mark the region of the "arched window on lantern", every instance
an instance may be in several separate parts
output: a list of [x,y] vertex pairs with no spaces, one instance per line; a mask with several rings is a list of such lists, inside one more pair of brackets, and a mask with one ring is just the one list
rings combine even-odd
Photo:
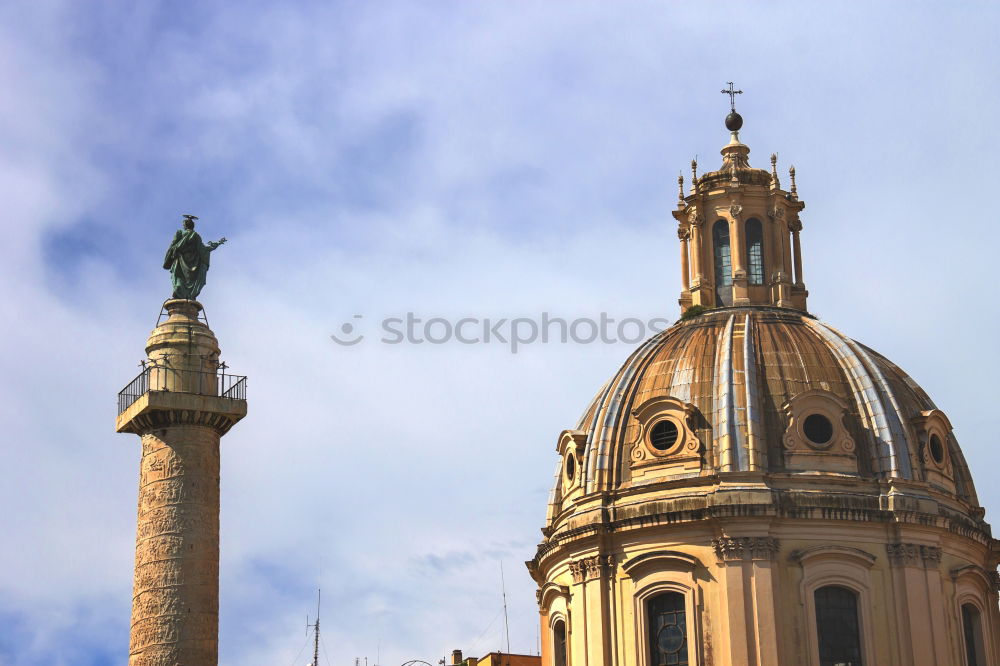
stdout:
[[748,280],[750,285],[764,285],[764,258],[762,223],[757,218],[749,218],[745,224],[746,252],[746,263],[748,271]]
[[964,603],[961,608],[964,645],[966,657],[966,666],[986,666],[985,648],[983,639],[981,614],[978,608],[970,603]]
[[567,666],[567,647],[566,626],[564,620],[560,619],[553,624],[553,640],[554,666]]
[[729,223],[725,220],[720,219],[713,226],[712,234],[713,242],[716,296],[716,305],[732,305],[732,277],[730,244]]
[[650,657],[649,666],[687,666],[689,662],[688,652],[686,608],[684,595],[678,592],[666,592],[646,600],[648,634],[647,641]]
[[816,589],[814,594],[820,666],[863,666],[858,616],[858,595],[850,589],[835,584]]

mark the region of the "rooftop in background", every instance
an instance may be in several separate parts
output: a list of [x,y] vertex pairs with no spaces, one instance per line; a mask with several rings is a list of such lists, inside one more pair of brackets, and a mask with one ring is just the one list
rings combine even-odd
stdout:
[[463,658],[461,650],[455,650],[452,654],[452,666],[541,666],[541,656],[533,655],[511,654],[499,652],[491,652],[480,658],[471,657]]

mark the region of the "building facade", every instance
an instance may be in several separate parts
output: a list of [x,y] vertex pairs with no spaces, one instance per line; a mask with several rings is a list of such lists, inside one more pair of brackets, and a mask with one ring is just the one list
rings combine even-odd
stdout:
[[732,139],[722,150],[722,168],[699,176],[694,162],[689,192],[681,181],[676,217],[682,266],[681,321],[641,345],[597,394],[576,427],[560,433],[556,447],[559,458],[542,541],[528,567],[538,584],[543,666],[1000,666],[997,565],[1000,555],[947,415],[897,365],[808,313],[800,239],[802,203],[791,169],[788,189],[782,188],[773,154],[769,171],[749,166],[749,148],[738,139],[742,120],[734,111],[726,120]]

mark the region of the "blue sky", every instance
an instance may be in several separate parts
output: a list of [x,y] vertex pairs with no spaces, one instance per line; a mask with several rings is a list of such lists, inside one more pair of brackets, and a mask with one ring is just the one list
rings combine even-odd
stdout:
[[505,564],[513,649],[531,652],[537,636],[533,586],[523,567],[539,538],[559,431],[573,426],[588,400],[630,351],[631,345],[534,345],[515,355],[498,346],[335,346],[327,336],[358,313],[368,322],[410,311],[432,316],[675,316],[679,269],[673,218],[677,174],[697,155],[703,171],[718,166],[727,101],[718,91],[731,79],[746,92],[737,99],[755,167],[777,151],[782,175],[795,163],[804,210],[805,276],[814,313],[905,367],[952,418],[990,517],[1000,502],[988,474],[1000,461],[992,443],[997,371],[993,199],[1000,168],[992,153],[998,107],[995,3],[369,2],[128,3],[14,2],[0,7],[0,186],[6,210],[0,269],[7,286],[0,326],[0,415],[4,428],[0,566],[0,665],[121,664],[127,651],[138,454],[137,440],[113,433],[115,394],[133,375],[169,283],[160,258],[183,212],[198,214],[202,236],[231,241],[214,256],[203,301],[231,368],[250,377],[250,416],[223,441],[221,664],[292,663],[318,586],[325,591],[325,643],[332,662],[434,660],[457,647],[472,655],[499,647],[500,561]]

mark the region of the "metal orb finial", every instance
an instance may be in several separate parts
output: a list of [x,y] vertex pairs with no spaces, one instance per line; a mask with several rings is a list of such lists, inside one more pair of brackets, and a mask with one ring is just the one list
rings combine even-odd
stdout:
[[740,130],[743,124],[742,116],[734,110],[727,115],[725,121],[725,126],[731,131],[735,132]]
[[727,116],[725,120],[725,124],[728,129],[733,132],[739,131],[743,124],[743,119],[735,110],[735,96],[744,92],[741,90],[735,90],[733,82],[729,81],[727,89],[720,90],[722,93],[730,96],[731,111]]

